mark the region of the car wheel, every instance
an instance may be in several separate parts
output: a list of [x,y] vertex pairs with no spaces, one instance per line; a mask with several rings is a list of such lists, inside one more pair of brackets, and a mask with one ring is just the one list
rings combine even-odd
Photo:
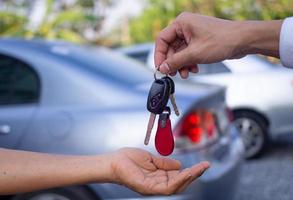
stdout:
[[239,131],[245,147],[245,155],[246,159],[255,158],[261,155],[267,145],[268,141],[267,134],[267,124],[263,118],[257,114],[250,112],[243,111],[239,111],[234,113],[234,123],[236,127]]
[[61,188],[46,190],[30,193],[22,194],[23,195],[18,195],[12,198],[12,200],[81,200],[79,199],[86,200],[97,200],[98,198],[93,195],[89,190],[83,187],[79,186],[73,186],[71,187]]

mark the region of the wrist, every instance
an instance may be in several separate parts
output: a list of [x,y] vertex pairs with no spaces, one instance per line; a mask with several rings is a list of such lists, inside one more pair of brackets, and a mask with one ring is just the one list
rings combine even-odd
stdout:
[[237,22],[239,28],[237,29],[238,35],[242,38],[240,42],[240,50],[246,54],[263,54],[263,55],[279,57],[279,44],[280,32],[282,24],[282,20],[276,20],[272,21],[249,21]]
[[90,164],[92,169],[91,172],[93,178],[92,182],[101,183],[101,182],[106,183],[111,183],[115,182],[115,177],[113,171],[113,156],[112,156],[109,154],[100,154],[102,155],[91,156],[91,164]]

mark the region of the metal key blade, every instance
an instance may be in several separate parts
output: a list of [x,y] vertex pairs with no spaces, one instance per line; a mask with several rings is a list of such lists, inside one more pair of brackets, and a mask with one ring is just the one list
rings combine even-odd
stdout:
[[170,94],[170,100],[173,107],[174,111],[177,117],[178,116],[180,115],[176,102],[174,94]]
[[156,114],[152,113],[151,112],[148,123],[147,130],[144,142],[145,145],[148,145],[151,135],[153,127],[155,122],[156,116]]

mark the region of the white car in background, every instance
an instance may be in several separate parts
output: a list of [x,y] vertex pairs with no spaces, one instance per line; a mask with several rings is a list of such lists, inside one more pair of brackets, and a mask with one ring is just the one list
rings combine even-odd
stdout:
[[[192,76],[188,79],[197,82],[202,82],[222,85],[227,87],[226,97],[227,103],[233,112],[236,126],[239,128],[246,148],[246,158],[258,157],[263,151],[270,140],[274,140],[288,134],[293,134],[293,70],[288,69],[280,65],[272,64],[263,58],[255,55],[250,55],[241,59],[233,60],[228,60],[218,63],[199,65],[200,73]],[[146,43],[148,44],[138,45],[118,50],[138,60],[145,60],[147,65],[152,68],[154,67],[153,59],[154,49],[154,44]]]

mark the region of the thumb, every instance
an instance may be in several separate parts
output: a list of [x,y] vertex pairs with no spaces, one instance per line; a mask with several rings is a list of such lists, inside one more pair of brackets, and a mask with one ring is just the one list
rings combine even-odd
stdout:
[[166,74],[170,74],[168,73],[174,72],[187,65],[194,64],[193,62],[193,58],[192,54],[191,49],[192,48],[188,47],[184,49],[175,53],[167,58],[159,67],[160,72]]

